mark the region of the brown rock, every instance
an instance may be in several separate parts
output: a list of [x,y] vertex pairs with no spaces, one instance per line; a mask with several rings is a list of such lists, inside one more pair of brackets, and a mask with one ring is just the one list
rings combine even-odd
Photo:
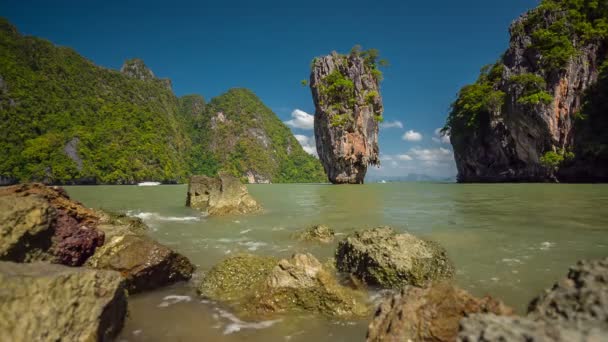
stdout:
[[215,178],[204,176],[192,176],[189,181],[186,205],[206,212],[210,215],[217,216],[233,214],[243,214],[256,212],[261,210],[261,206],[249,195],[246,187],[235,177],[225,174],[221,174]]
[[512,310],[500,302],[490,297],[478,298],[474,297],[467,292],[446,283],[437,283],[425,288],[411,287],[404,288],[400,293],[384,300],[377,309],[374,317],[368,328],[367,341],[430,341],[434,342],[443,341],[453,341],[457,338],[461,318],[474,313],[484,313],[488,312],[501,315],[512,315]]
[[310,85],[315,105],[315,114],[314,127],[317,151],[329,179],[333,183],[361,184],[364,180],[368,165],[379,165],[379,151],[378,142],[379,122],[382,118],[383,108],[382,99],[379,93],[379,80],[372,66],[359,54],[342,55],[335,53],[314,60],[310,77]]

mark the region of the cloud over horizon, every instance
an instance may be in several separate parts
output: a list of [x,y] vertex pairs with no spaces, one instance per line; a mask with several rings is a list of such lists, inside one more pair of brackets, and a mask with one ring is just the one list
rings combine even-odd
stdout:
[[299,109],[294,109],[291,114],[292,119],[284,122],[288,126],[305,130],[312,130],[314,127],[314,115],[309,114],[304,111]]
[[432,140],[438,143],[449,144],[450,144],[450,134],[451,133],[447,132],[444,134],[441,132],[442,128],[437,128],[434,132],[435,137],[432,137]]
[[293,135],[300,144],[304,150],[306,152],[314,156],[317,156],[316,146],[314,136],[309,136],[298,134]]
[[379,126],[382,129],[398,128],[402,129],[404,126],[402,122],[397,120],[393,121],[388,121],[380,123]]
[[406,141],[417,142],[417,141],[421,141],[423,137],[422,134],[413,130],[409,130],[403,134],[402,139]]

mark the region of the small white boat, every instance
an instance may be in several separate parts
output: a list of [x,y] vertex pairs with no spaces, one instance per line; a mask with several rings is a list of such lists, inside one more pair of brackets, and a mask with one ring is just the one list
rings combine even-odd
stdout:
[[156,186],[162,184],[159,182],[142,182],[137,184],[139,186]]
[[385,184],[387,183],[386,180],[382,180],[378,183]]

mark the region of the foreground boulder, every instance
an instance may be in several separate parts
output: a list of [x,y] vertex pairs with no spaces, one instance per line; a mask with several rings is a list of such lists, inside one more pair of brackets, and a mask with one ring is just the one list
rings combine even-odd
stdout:
[[376,56],[364,55],[354,48],[350,55],[341,55],[335,52],[329,55],[314,59],[310,77],[310,85],[315,105],[314,127],[316,146],[319,158],[324,167],[330,181],[335,184],[363,184],[368,165],[376,165],[380,164],[378,142],[379,124],[382,119],[383,107],[379,84],[381,77],[376,64]]
[[114,215],[86,208],[81,203],[71,200],[62,188],[45,186],[41,184],[24,184],[0,189],[0,260],[23,262],[44,261],[79,267],[85,263],[94,268],[115,270],[120,272],[127,280],[127,287],[131,293],[156,288],[176,281],[189,279],[194,268],[188,259],[146,236],[146,226],[141,220],[118,215]]
[[48,187],[41,184],[23,184],[0,189],[0,260],[20,262],[27,262],[39,260],[51,261],[72,266],[80,266],[94,253],[95,249],[104,243],[104,234],[96,228],[99,218],[94,211],[86,208],[76,201],[72,201],[62,188]]
[[579,261],[576,266],[571,268],[566,278],[561,280],[530,303],[528,316],[509,319],[495,317],[491,315],[474,315],[461,321],[461,330],[459,334],[459,341],[471,342],[476,341],[599,341],[608,340],[608,258],[590,261]]
[[117,335],[123,327],[127,309],[127,304],[123,279],[118,272],[70,267],[45,263],[20,264],[9,262],[0,262],[0,335],[0,340],[5,341],[108,341]]
[[278,260],[274,258],[249,255],[242,255],[231,257],[214,266],[206,276],[199,288],[199,293],[203,296],[233,304],[244,316],[254,316],[275,313],[301,311],[314,312],[330,316],[348,317],[365,315],[368,311],[363,293],[358,292],[339,284],[334,275],[311,254],[296,254],[290,259]]
[[350,273],[370,285],[386,288],[401,288],[407,285],[423,286],[432,281],[453,278],[454,268],[445,251],[441,246],[434,242],[420,239],[408,233],[398,234],[390,227],[378,227],[357,232],[349,236],[344,240],[339,242],[336,254],[336,264],[339,271]]
[[329,243],[333,242],[335,236],[335,232],[329,227],[325,225],[315,225],[297,234],[297,239],[304,241],[315,241],[323,243]]
[[261,210],[261,206],[249,195],[246,187],[235,177],[225,174],[221,174],[217,177],[197,176],[192,176],[189,181],[186,205],[206,212],[210,215],[216,215],[243,214],[256,212]]
[[512,315],[512,310],[491,297],[478,298],[474,297],[467,292],[446,283],[438,283],[425,288],[421,288],[410,286],[404,289],[400,293],[385,299],[378,308],[373,319],[368,328],[367,341],[425,341],[434,342],[455,340],[459,330],[459,322],[461,318],[474,313],[488,312],[500,315]]
[[134,293],[153,289],[176,282],[190,279],[195,268],[187,258],[150,238],[145,233],[145,225],[139,220],[126,217],[114,217],[108,218],[112,224],[102,224],[98,227],[106,234],[106,243],[96,251],[94,255],[87,260],[87,265],[99,269],[109,269],[119,271],[126,279],[126,286],[130,293]]

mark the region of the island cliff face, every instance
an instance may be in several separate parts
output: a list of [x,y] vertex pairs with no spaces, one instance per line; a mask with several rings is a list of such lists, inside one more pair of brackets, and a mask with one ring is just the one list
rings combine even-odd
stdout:
[[363,184],[368,165],[379,165],[378,133],[383,111],[382,99],[379,93],[379,79],[381,74],[377,71],[374,58],[370,59],[359,53],[352,53],[348,55],[333,54],[313,60],[310,82],[315,108],[314,130],[318,155],[330,181],[339,184]]
[[588,4],[578,4],[574,1],[545,1],[539,7],[521,16],[510,27],[511,36],[509,49],[495,65],[485,67],[476,83],[464,87],[454,103],[445,129],[450,131],[460,182],[562,181],[608,181],[608,144],[606,130],[608,126],[605,118],[606,96],[598,97],[596,87],[606,89],[608,66],[606,62],[608,5],[600,3],[596,9]]

